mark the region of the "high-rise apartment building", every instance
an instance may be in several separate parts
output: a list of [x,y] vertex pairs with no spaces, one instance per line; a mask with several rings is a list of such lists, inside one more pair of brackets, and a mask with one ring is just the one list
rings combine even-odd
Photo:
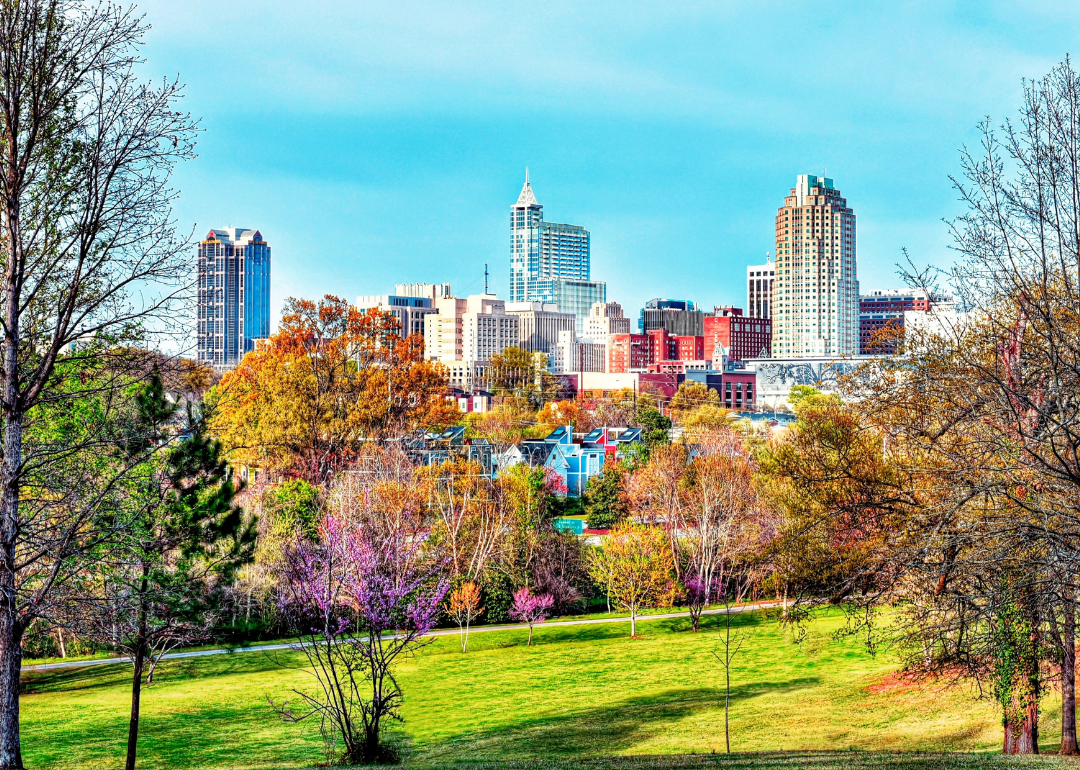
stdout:
[[770,308],[773,322],[772,357],[777,358],[854,355],[858,353],[858,284],[856,270],[856,223],[854,213],[829,178],[799,174],[795,188],[791,189],[777,215],[775,274]]
[[762,265],[755,265],[747,267],[747,317],[771,319],[771,303],[772,287],[776,265],[768,258],[767,263]]
[[644,334],[657,329],[666,329],[671,335],[686,336],[702,336],[704,331],[704,314],[691,300],[657,299],[648,300],[639,316],[639,332]]
[[429,359],[448,364],[454,361],[461,361],[463,350],[463,317],[469,305],[466,299],[451,296],[434,300],[435,313],[427,314],[424,319],[425,356]]
[[197,356],[199,363],[221,369],[233,367],[249,352],[254,349],[254,341],[270,335],[270,276],[271,248],[256,229],[230,227],[211,230],[197,247],[198,313],[197,338]]
[[542,206],[536,199],[531,187],[526,168],[526,179],[518,199],[511,209],[511,267],[510,302],[555,303],[559,312],[574,314],[578,318],[577,333],[581,333],[582,321],[595,301],[606,301],[606,284],[590,279],[590,233],[585,228],[575,225],[547,222],[543,220]]

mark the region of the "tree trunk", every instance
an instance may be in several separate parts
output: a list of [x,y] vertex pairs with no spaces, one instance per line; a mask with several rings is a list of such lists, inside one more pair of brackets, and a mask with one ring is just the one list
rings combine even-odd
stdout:
[[724,707],[725,721],[725,743],[726,753],[731,753],[730,744],[729,717],[730,691],[730,668],[729,664],[725,664],[725,703]]
[[147,614],[145,600],[148,589],[148,565],[144,563],[141,585],[142,590],[139,611],[137,636],[133,658],[134,668],[126,763],[125,770],[135,770],[141,703],[142,679],[147,650]]
[[66,652],[62,628],[58,627],[57,632],[61,656],[62,659],[66,659]]
[[135,770],[141,701],[142,676],[145,659],[144,647],[141,641],[136,645],[134,657],[134,670],[132,686],[132,695],[125,770]]
[[[13,273],[17,255],[9,253],[4,287],[6,294],[4,317],[6,327],[3,355],[2,411],[4,420],[2,476],[0,492],[0,613],[0,766],[3,770],[22,769],[19,699],[21,671],[21,641],[24,628],[18,613],[16,586],[16,545],[18,534],[21,453],[23,427],[22,414],[18,404],[17,361],[19,316],[18,298]],[[17,239],[16,229],[9,218],[7,233],[12,250],[16,249]]]
[[3,585],[6,595],[5,605],[0,615],[0,768],[7,770],[19,770],[23,769],[19,723],[19,695],[21,672],[21,644],[22,632],[21,625],[15,616],[13,588],[9,588],[13,582],[13,575],[3,575]]
[[1014,695],[1013,712],[1019,716],[1019,720],[1015,723],[1009,718],[1005,719],[1004,729],[1003,754],[1039,754],[1038,737],[1038,696],[1033,694]]
[[1075,605],[1071,599],[1066,602],[1063,622],[1062,669],[1062,737],[1060,755],[1075,755],[1079,753],[1076,732],[1075,666],[1076,662],[1075,637]]
[[527,645],[531,647],[533,636],[533,625],[530,621],[529,626],[529,635]]
[[636,638],[636,609],[631,605],[631,638]]

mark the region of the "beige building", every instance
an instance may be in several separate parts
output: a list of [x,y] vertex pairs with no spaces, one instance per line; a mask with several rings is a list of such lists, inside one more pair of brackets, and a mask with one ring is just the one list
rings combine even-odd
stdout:
[[519,319],[515,316],[506,313],[506,302],[491,294],[468,296],[466,312],[462,316],[462,345],[461,360],[484,363],[494,354],[501,353],[506,347],[518,345],[520,340],[519,327]]
[[584,319],[582,337],[594,342],[606,344],[609,336],[613,334],[630,334],[630,319],[625,317],[621,303],[613,302],[597,302],[592,305],[589,315]]
[[798,358],[854,355],[858,353],[858,328],[859,290],[856,269],[856,225],[854,213],[829,178],[801,174],[777,214],[775,274],[772,290],[772,357],[777,358]]
[[427,314],[424,318],[425,355],[429,359],[445,362],[462,360],[463,346],[463,319],[468,307],[467,300],[455,297],[434,299],[435,313]]
[[573,333],[576,327],[576,318],[573,314],[557,312],[557,306],[552,303],[528,302],[512,302],[506,304],[504,312],[517,318],[519,326],[519,339],[518,346],[531,352],[539,352],[548,355],[550,368],[554,358],[559,338],[560,332],[567,330]]

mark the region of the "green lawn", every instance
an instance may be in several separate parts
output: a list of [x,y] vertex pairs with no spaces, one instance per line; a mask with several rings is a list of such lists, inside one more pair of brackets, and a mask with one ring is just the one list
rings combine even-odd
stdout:
[[[995,751],[999,742],[999,721],[993,706],[957,689],[881,685],[894,665],[887,656],[872,658],[853,640],[836,641],[831,634],[841,621],[831,617],[813,623],[806,641],[796,646],[774,622],[755,615],[736,618],[752,634],[736,663],[732,717],[733,749],[745,752],[842,750],[842,754],[765,754],[727,758],[710,756],[723,750],[721,673],[712,655],[719,618],[708,618],[709,629],[693,635],[685,619],[641,622],[642,639],[628,640],[628,623],[538,629],[534,648],[524,648],[525,631],[490,632],[471,637],[469,654],[462,654],[454,638],[441,638],[401,668],[406,723],[397,734],[412,767],[443,767],[460,763],[483,768],[496,761],[523,768],[632,767],[814,768],[818,770],[880,768],[1057,767],[1072,763],[1054,758],[1022,764],[985,756],[901,756],[863,752],[924,751]],[[282,724],[266,701],[287,696],[290,687],[313,685],[297,654],[237,653],[162,664],[157,683],[144,691],[141,768],[299,768],[324,761],[317,727]],[[23,745],[28,767],[98,768],[122,765],[130,693],[129,666],[102,667],[28,675],[23,700]],[[1048,750],[1057,742],[1059,709],[1052,692],[1044,701],[1043,743]]]

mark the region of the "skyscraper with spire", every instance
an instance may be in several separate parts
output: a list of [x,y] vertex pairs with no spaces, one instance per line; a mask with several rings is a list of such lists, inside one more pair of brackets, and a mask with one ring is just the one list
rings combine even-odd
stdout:
[[581,226],[543,221],[542,207],[532,191],[527,168],[525,182],[518,199],[511,209],[511,269],[510,302],[540,302],[557,304],[559,312],[572,313],[577,317],[578,334],[594,302],[606,302],[606,283],[590,280],[590,232]]

